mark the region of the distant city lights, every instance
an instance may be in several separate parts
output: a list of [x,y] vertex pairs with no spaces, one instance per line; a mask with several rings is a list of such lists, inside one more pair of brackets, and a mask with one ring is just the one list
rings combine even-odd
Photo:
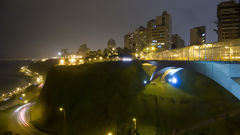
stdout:
[[62,59],[60,61],[60,65],[64,65],[65,61],[66,60]]

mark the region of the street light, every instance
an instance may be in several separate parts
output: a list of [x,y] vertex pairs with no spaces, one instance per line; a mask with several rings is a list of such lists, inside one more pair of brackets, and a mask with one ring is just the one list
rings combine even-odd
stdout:
[[65,61],[66,60],[62,59],[60,61],[60,65],[64,65]]
[[136,122],[136,118],[133,118],[134,128],[136,131],[137,127]]
[[137,52],[135,55],[136,59],[138,56]]
[[38,76],[37,81],[39,84],[41,81],[41,80]]
[[112,135],[112,133],[110,132],[106,135]]
[[62,106],[61,108],[59,108],[60,111],[64,111],[63,110]]
[[65,113],[65,111],[63,107],[60,107],[59,110],[61,112],[63,112],[64,116],[64,123],[65,121],[65,116],[66,118]]
[[73,64],[77,61],[76,60],[75,58],[71,58],[70,60],[71,64]]

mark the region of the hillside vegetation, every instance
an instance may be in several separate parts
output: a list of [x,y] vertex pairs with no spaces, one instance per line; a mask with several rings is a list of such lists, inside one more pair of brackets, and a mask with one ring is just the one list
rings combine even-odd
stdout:
[[[51,69],[48,74],[45,85],[43,89],[38,103],[32,112],[32,119],[38,127],[54,134],[59,134],[63,133],[68,134],[89,134],[87,135],[105,134],[109,131],[116,130],[116,127],[120,128],[124,128],[128,120],[132,119],[131,106],[134,101],[136,101],[138,93],[144,88],[143,82],[149,78],[145,73],[140,64],[136,62],[131,63],[115,62],[106,62],[104,63],[88,64],[77,66],[66,67],[62,66]],[[59,107],[63,107],[66,114],[66,120],[63,121],[64,118],[63,113],[59,111]]]

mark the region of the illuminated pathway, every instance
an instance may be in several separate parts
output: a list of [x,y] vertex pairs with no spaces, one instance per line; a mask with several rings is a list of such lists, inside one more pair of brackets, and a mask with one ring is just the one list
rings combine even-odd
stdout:
[[11,131],[17,134],[24,135],[47,135],[47,134],[37,130],[32,124],[30,124],[29,110],[32,105],[34,105],[33,103],[29,103],[19,107],[15,110],[14,111],[10,117],[9,123],[9,127]]

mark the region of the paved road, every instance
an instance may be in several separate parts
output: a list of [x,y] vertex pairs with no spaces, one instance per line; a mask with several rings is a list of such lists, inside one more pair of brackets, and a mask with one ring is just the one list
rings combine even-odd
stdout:
[[9,123],[9,127],[13,133],[21,135],[47,135],[47,134],[37,130],[34,126],[30,123],[29,110],[32,105],[34,105],[34,103],[29,103],[24,105],[23,105],[19,107],[15,110],[12,113],[10,117]]
[[16,106],[20,104],[20,102],[16,100],[13,101],[4,105],[0,106],[0,111],[3,111],[12,107]]

